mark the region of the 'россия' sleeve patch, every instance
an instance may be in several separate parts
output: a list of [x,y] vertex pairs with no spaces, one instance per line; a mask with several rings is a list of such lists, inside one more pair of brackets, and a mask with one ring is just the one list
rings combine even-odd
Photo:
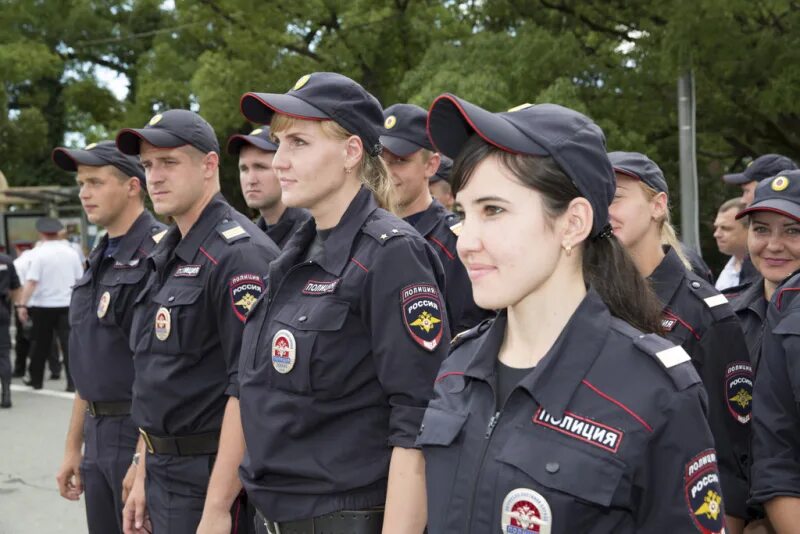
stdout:
[[725,382],[727,405],[732,416],[741,424],[746,424],[750,422],[751,418],[754,380],[754,374],[752,366],[750,362],[742,361],[737,361],[729,364],[726,370]]
[[232,308],[237,317],[244,323],[247,315],[263,292],[265,287],[264,281],[258,274],[247,273],[234,276],[230,279],[229,284]]
[[712,449],[707,449],[690,460],[686,466],[684,475],[686,499],[689,509],[688,511],[701,533],[706,534],[720,534],[724,532],[724,512],[722,500],[722,493],[717,466],[716,452]]
[[434,351],[441,341],[443,334],[443,311],[438,288],[430,284],[415,284],[407,286],[401,290],[401,302],[403,319],[406,329],[413,341],[428,351]]

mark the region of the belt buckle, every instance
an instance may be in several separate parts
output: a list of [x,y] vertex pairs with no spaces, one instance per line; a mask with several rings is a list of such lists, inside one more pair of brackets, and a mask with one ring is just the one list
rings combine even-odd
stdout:
[[140,428],[139,429],[140,435],[141,435],[146,445],[147,449],[147,450],[150,454],[154,454],[154,449],[151,441],[146,431]]
[[97,415],[96,408],[94,402],[90,401],[87,401],[87,410],[88,414],[92,417],[96,417]]

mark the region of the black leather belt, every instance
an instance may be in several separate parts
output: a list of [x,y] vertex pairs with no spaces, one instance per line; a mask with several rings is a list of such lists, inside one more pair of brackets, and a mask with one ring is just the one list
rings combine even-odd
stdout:
[[121,416],[130,415],[131,411],[131,401],[105,402],[99,402],[87,401],[87,412],[91,417],[106,416]]
[[219,431],[185,436],[163,437],[152,435],[140,428],[139,430],[150,454],[159,454],[185,456],[213,454],[217,454],[219,442]]
[[260,511],[256,509],[257,518],[266,528],[268,534],[381,534],[384,513],[383,509],[351,511],[341,511],[309,519],[285,522],[276,522],[266,519]]

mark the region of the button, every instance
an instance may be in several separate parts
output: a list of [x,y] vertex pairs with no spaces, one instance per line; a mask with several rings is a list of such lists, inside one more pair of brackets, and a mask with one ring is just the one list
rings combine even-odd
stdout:
[[426,425],[422,424],[418,432],[418,435],[421,435],[423,433],[425,426]]
[[696,281],[693,281],[691,284],[692,288],[697,289],[701,287],[701,286],[700,282]]
[[551,474],[554,474],[558,472],[560,468],[560,465],[556,462],[548,462],[545,467],[546,471]]
[[303,315],[298,318],[298,322],[306,322],[307,320],[307,316]]
[[174,296],[170,296],[169,298],[168,296],[168,302],[172,302],[176,299],[175,298]]

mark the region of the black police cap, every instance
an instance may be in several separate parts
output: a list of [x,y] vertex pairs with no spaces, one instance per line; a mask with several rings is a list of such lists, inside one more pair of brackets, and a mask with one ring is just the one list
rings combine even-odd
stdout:
[[35,225],[37,232],[44,234],[56,234],[64,228],[61,222],[57,219],[49,217],[42,217],[37,220]]
[[730,184],[739,185],[755,181],[759,182],[767,178],[773,177],[785,170],[794,170],[799,168],[793,160],[785,156],[777,154],[767,154],[761,156],[750,162],[743,172],[723,175],[723,180]]
[[381,148],[379,140],[380,130],[384,120],[381,106],[377,99],[356,82],[341,74],[328,72],[316,72],[300,78],[291,90],[284,94],[250,92],[243,95],[240,104],[242,114],[250,121],[261,124],[269,124],[275,112],[303,120],[332,120],[349,132],[361,138],[365,149],[369,154],[375,156],[380,154]]
[[384,121],[380,141],[384,148],[397,156],[406,157],[422,149],[434,150],[427,133],[427,111],[419,106],[408,104],[395,104],[384,110]]
[[668,193],[668,186],[663,173],[659,166],[645,155],[637,152],[626,152],[616,151],[607,154],[615,171],[639,180],[658,192]]
[[211,125],[198,114],[189,110],[174,109],[153,116],[145,127],[141,129],[123,129],[117,134],[116,141],[117,146],[124,154],[135,155],[140,154],[140,142],[143,140],[158,148],[173,148],[190,145],[205,154],[211,152],[220,153],[219,144],[215,133]]
[[507,112],[492,113],[453,95],[447,93],[438,97],[431,106],[428,118],[428,131],[431,140],[438,151],[452,158],[456,157],[466,142],[475,133],[486,142],[502,150],[517,154],[552,157],[581,193],[593,205],[594,215],[592,237],[608,231],[608,208],[613,199],[616,187],[614,171],[606,153],[605,137],[601,129],[589,118],[573,110],[555,104],[523,105],[513,108]]
[[227,145],[227,153],[234,156],[239,154],[244,146],[250,145],[267,152],[277,152],[278,146],[272,140],[270,136],[270,129],[267,125],[254,130],[247,135],[239,134],[232,135],[228,140]]
[[145,172],[139,161],[135,158],[120,152],[114,141],[106,140],[88,145],[83,149],[69,149],[62,147],[55,148],[52,152],[51,157],[56,166],[66,171],[76,172],[79,165],[98,167],[110,165],[116,168],[126,176],[137,178],[141,184],[142,188],[146,188]]
[[439,167],[434,175],[429,179],[429,183],[434,183],[440,181],[449,181],[450,174],[452,169],[453,160],[447,157],[448,156],[440,155],[441,159]]
[[760,211],[775,212],[800,222],[800,170],[790,170],[759,182],[755,190],[753,203],[748,207],[737,214],[735,219],[739,219],[749,214]]

